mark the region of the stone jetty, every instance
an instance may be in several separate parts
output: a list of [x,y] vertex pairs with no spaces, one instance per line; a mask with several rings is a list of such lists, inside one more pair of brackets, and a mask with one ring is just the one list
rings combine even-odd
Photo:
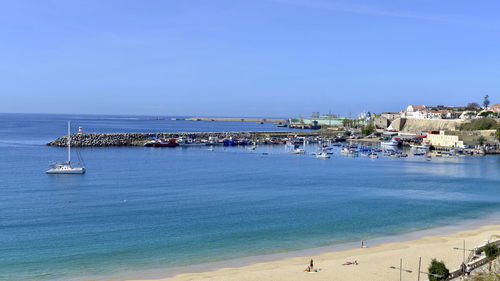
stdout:
[[[95,147],[118,146],[143,146],[151,137],[155,137],[167,139],[183,137],[197,139],[208,139],[212,136],[221,140],[232,137],[234,139],[238,139],[263,140],[267,138],[276,138],[299,135],[300,136],[318,136],[318,132],[298,132],[278,131],[276,132],[179,132],[157,133],[98,133],[76,134],[71,135],[71,146],[80,147]],[[67,137],[63,136],[47,144],[49,146],[66,146],[67,141]]]
[[261,122],[282,123],[286,123],[290,120],[283,118],[258,118],[236,117],[191,117],[189,118],[181,119],[173,118],[173,120],[177,120],[196,121],[221,121],[240,122]]

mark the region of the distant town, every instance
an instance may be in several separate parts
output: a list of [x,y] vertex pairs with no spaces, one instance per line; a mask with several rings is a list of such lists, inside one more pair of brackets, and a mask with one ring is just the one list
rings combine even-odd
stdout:
[[301,117],[288,119],[290,128],[313,129],[319,129],[323,131],[336,131],[343,130],[353,138],[382,138],[397,137],[414,141],[420,140],[434,147],[449,148],[483,148],[493,151],[498,151],[500,135],[500,102],[490,106],[489,97],[485,96],[482,107],[477,103],[470,103],[466,106],[454,106],[438,105],[434,106],[424,105],[410,105],[398,112],[385,112],[378,114],[367,112],[362,112],[355,118],[339,117],[334,114],[319,115],[319,112],[314,112],[311,117],[305,118]]

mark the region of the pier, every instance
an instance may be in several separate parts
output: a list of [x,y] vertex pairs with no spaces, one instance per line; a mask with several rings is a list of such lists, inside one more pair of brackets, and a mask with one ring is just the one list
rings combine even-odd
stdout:
[[288,119],[282,118],[256,118],[236,117],[192,117],[183,119],[176,118],[172,118],[172,120],[176,120],[197,121],[221,121],[240,122],[255,122],[259,123],[263,122],[278,123],[288,123]]

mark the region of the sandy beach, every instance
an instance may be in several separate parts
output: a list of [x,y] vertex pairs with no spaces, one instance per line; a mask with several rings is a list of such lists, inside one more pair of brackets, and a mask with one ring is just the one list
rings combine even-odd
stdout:
[[[418,257],[422,258],[422,271],[426,271],[432,257],[444,261],[447,267],[451,270],[459,267],[463,257],[463,251],[452,250],[456,247],[462,247],[464,239],[466,243],[466,248],[472,248],[488,240],[497,239],[500,234],[500,225],[490,225],[475,229],[443,235],[426,236],[415,240],[382,244],[371,247],[329,252],[314,256],[304,256],[231,268],[223,268],[213,271],[197,273],[183,273],[170,278],[154,279],[167,281],[204,280],[337,280],[355,281],[378,280],[384,281],[389,280],[399,280],[399,271],[388,267],[393,266],[399,266],[400,258],[403,258],[403,268],[413,270],[413,274],[403,272],[403,280],[417,280]],[[304,272],[311,258],[313,259],[315,268],[321,270],[318,272]],[[359,265],[342,265],[347,262],[357,260]],[[128,280],[141,280],[141,278],[132,277]],[[428,278],[422,274],[421,281]]]

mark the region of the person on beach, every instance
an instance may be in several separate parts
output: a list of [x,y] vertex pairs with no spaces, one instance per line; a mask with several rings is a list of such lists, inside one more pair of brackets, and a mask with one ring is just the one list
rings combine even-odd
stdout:
[[466,272],[467,276],[469,276],[471,272],[471,268],[470,265],[467,265],[466,268]]
[[363,240],[361,240],[361,248],[366,248],[365,241]]
[[464,276],[466,273],[466,266],[464,262],[463,262],[460,267],[461,271],[461,275]]
[[315,272],[314,268],[313,259],[311,259],[309,264],[307,268],[304,270],[307,272],[311,272],[311,271]]

